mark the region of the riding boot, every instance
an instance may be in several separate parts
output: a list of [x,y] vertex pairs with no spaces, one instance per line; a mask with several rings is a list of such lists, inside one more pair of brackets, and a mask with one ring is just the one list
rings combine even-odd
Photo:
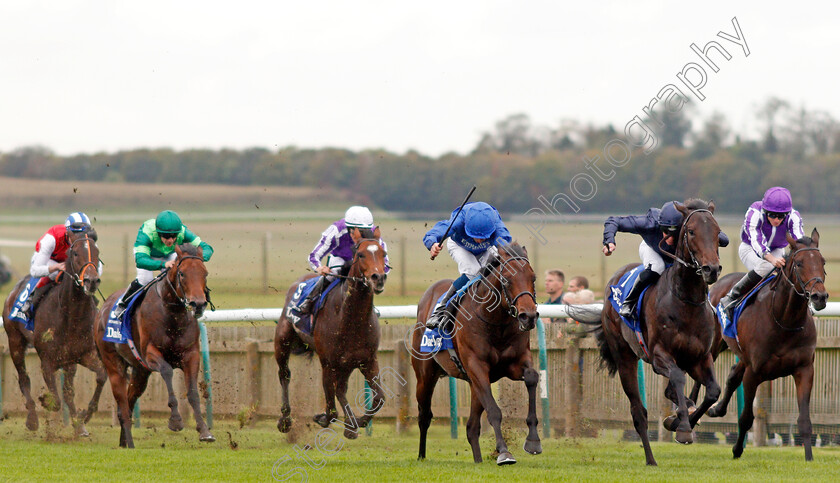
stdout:
[[136,279],[131,282],[131,283],[127,290],[122,296],[118,302],[114,310],[114,318],[120,318],[123,314],[126,308],[128,302],[134,294],[144,286]]
[[302,315],[308,314],[313,307],[315,302],[320,296],[327,283],[327,276],[321,276],[311,291],[304,300],[299,303],[297,308],[299,313]]
[[27,319],[31,319],[37,306],[46,293],[52,288],[53,283],[49,282],[42,286],[35,289],[21,308],[21,311],[26,314]]
[[751,270],[740,279],[720,301],[720,302],[730,319],[732,318],[733,312],[737,302],[746,294],[751,290],[761,281],[763,277],[754,271]]
[[426,327],[432,329],[439,327],[443,322],[454,318],[455,302],[448,304],[446,303],[458,290],[453,283],[449,288],[442,300],[442,302],[437,304],[426,323]]
[[619,310],[619,315],[625,318],[631,318],[639,298],[644,289],[651,285],[655,284],[661,275],[646,267],[640,274],[624,301]]

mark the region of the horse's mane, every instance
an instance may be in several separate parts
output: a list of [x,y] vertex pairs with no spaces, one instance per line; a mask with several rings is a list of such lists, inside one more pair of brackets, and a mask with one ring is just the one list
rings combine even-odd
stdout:
[[704,200],[697,198],[689,198],[683,203],[688,210],[693,211],[701,209],[709,209],[709,203]]
[[199,256],[198,249],[198,247],[194,245],[190,244],[183,244],[179,246],[182,252],[187,255],[192,256]]
[[[518,244],[518,242],[514,242],[510,243],[504,243],[499,245],[499,249],[504,251],[514,258],[525,258],[527,261],[527,254],[524,247]],[[500,263],[499,257],[494,257],[489,259],[479,271],[479,275],[486,278],[493,272]]]
[[509,244],[507,243],[503,244],[500,246],[506,250],[511,256],[516,257],[527,258],[527,254],[524,247],[519,244],[519,243],[515,241]]

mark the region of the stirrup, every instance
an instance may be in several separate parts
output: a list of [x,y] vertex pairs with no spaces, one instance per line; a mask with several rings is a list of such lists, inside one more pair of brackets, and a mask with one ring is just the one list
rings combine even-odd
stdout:
[[126,309],[127,308],[123,306],[118,303],[114,309],[113,310],[113,318],[114,318],[118,319],[122,317]]
[[443,320],[443,315],[445,311],[445,304],[440,304],[434,309],[432,313],[427,320],[425,326],[429,329],[434,329],[440,327]]
[[625,318],[630,318],[633,316],[634,308],[635,308],[634,304],[631,304],[625,303],[623,304],[622,304],[618,311],[619,315]]

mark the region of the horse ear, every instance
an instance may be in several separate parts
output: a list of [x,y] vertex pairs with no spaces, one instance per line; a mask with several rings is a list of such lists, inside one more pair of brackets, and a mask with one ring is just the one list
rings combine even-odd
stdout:
[[789,234],[791,233],[786,233],[786,239],[789,244],[789,245],[792,250],[796,250],[796,240]]
[[682,213],[683,216],[687,216],[689,214],[688,210],[685,205],[679,202],[675,201],[674,200],[674,205],[679,212]]
[[376,226],[373,231],[373,236],[374,238],[379,239],[381,238],[381,234],[380,227],[378,226]]
[[715,204],[713,200],[710,200],[708,204],[708,210],[713,214],[714,214],[715,208]]
[[820,236],[816,226],[812,231],[810,236],[812,240],[815,247],[819,247],[819,238]]

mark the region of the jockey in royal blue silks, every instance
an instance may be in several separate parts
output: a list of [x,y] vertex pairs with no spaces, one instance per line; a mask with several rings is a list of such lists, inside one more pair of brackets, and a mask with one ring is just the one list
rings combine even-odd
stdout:
[[[675,255],[677,240],[683,220],[683,216],[676,208],[675,201],[669,201],[664,204],[662,208],[650,208],[646,215],[636,216],[611,216],[606,220],[603,236],[603,254],[609,257],[615,249],[615,237],[616,231],[639,234],[643,240],[638,248],[642,264],[645,268],[639,276],[619,310],[619,314],[626,318],[630,318],[640,295],[645,288],[656,283],[666,267],[666,262],[662,254]],[[719,236],[719,246],[724,247],[729,244],[729,239],[722,231]]]
[[[316,285],[304,300],[300,302],[297,308],[300,314],[309,313],[313,305],[329,282],[333,281],[345,265],[353,259],[355,244],[363,237],[361,229],[371,230],[376,237],[377,228],[374,223],[373,215],[367,207],[361,206],[351,206],[346,212],[344,218],[332,223],[322,234],[320,239],[311,252],[308,258],[310,268],[321,276]],[[390,271],[389,261],[386,254],[385,259],[385,274]],[[387,244],[380,238],[380,244],[387,254]],[[327,258],[326,265],[320,262],[326,256]]]
[[772,187],[766,191],[761,201],[754,202],[747,210],[741,232],[742,243],[739,247],[739,256],[748,271],[730,290],[720,301],[731,319],[735,302],[757,285],[759,281],[775,268],[780,268],[785,265],[784,251],[788,244],[785,235],[790,234],[795,240],[804,237],[803,221],[799,212],[793,208],[790,191],[782,187]]
[[511,243],[512,239],[497,210],[489,204],[482,202],[473,202],[465,205],[459,214],[457,209],[453,211],[449,219],[439,221],[424,235],[423,242],[434,258],[442,251],[442,240],[449,227],[446,246],[450,254],[457,264],[460,275],[453,283],[443,298],[444,303],[436,305],[426,325],[429,329],[438,327],[443,320],[454,317],[455,304],[446,304],[445,302],[477,275],[480,269],[490,257],[497,253],[496,245],[500,243]]

